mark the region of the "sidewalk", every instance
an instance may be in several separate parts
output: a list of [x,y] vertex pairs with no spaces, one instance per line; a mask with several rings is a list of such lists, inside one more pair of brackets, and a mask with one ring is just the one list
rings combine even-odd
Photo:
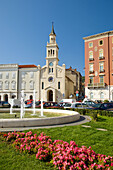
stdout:
[[86,123],[86,122],[90,122],[91,120],[92,119],[88,116],[80,116],[80,119],[77,121],[70,123],[63,124],[50,126],[44,126],[30,127],[25,127],[11,128],[0,128],[0,132],[4,132],[15,131],[22,131],[31,129],[35,129],[48,128],[62,127],[67,126],[74,126]]

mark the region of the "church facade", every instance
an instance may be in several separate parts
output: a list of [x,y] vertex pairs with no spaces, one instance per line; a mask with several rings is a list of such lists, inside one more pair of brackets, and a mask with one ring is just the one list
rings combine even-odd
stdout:
[[52,26],[52,30],[50,34],[49,35],[49,42],[47,42],[46,51],[46,65],[42,67],[39,64],[38,66],[34,65],[28,65],[8,64],[0,64],[0,100],[7,101],[11,102],[10,101],[11,98],[19,99],[20,101],[21,95],[21,91],[24,90],[25,100],[32,99],[33,97],[33,92],[35,89],[36,99],[37,100],[41,100],[42,97],[44,101],[52,101],[57,102],[64,98],[76,98],[76,91],[81,91],[81,74],[75,69],[71,69],[73,68],[66,69],[66,67],[64,63],[62,66],[58,65],[59,57],[58,59],[58,54],[59,48],[57,43],[56,42],[56,33],[55,35],[53,24]]

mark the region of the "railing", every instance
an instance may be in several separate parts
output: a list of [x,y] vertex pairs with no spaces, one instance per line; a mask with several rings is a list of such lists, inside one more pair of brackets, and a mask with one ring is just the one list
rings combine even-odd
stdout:
[[94,72],[94,70],[90,71],[89,70],[89,74],[95,73]]
[[100,73],[104,73],[106,71],[104,69],[99,71]]
[[99,56],[100,61],[101,59],[105,59],[105,57],[103,56]]
[[104,88],[106,84],[104,83],[96,83],[92,84],[88,84],[88,88],[102,88],[100,87]]
[[89,58],[89,61],[94,61],[94,58]]

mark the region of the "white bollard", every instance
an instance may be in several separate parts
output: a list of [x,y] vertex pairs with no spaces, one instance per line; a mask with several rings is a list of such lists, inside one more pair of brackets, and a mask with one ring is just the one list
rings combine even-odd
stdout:
[[41,97],[41,117],[43,117],[43,99]]

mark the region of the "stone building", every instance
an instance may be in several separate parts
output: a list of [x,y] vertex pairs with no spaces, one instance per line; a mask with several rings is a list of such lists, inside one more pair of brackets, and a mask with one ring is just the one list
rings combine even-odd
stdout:
[[49,35],[49,42],[47,42],[46,51],[46,65],[42,67],[39,64],[38,66],[34,65],[28,65],[8,64],[1,64],[0,67],[0,100],[7,100],[10,102],[10,98],[15,98],[20,100],[21,95],[21,91],[24,90],[25,98],[25,100],[34,98],[33,97],[33,92],[35,89],[36,99],[36,100],[40,100],[42,97],[44,101],[57,101],[57,102],[64,98],[76,98],[75,94],[76,90],[81,90],[81,74],[75,69],[71,69],[73,68],[66,69],[66,67],[64,63],[62,66],[58,65],[59,57],[58,59],[58,54],[59,48],[57,43],[56,42],[56,36],[53,25],[52,26],[52,30],[50,34]]

